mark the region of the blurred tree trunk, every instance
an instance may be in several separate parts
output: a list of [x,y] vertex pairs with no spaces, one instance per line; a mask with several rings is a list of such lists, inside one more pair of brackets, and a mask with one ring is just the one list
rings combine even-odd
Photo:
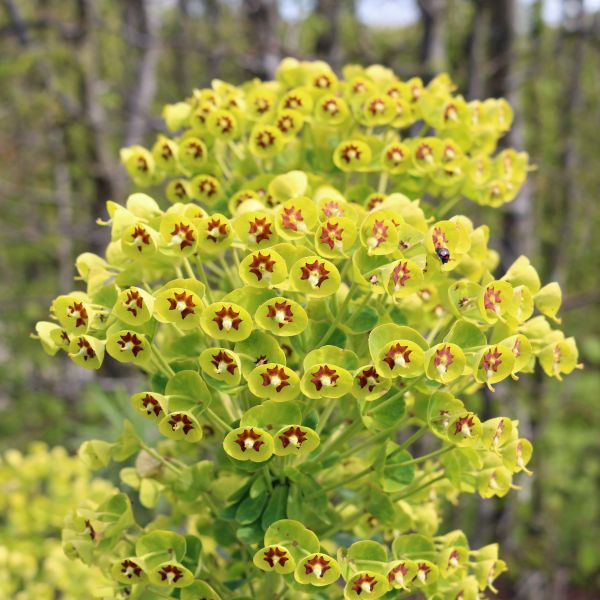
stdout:
[[473,12],[468,34],[466,37],[464,48],[464,55],[467,66],[467,98],[471,100],[482,97],[484,92],[485,46],[485,16],[483,0],[472,0]]
[[315,44],[315,50],[316,56],[328,62],[336,69],[341,66],[342,58],[342,50],[340,44],[339,27],[339,23],[343,2],[340,0],[317,0],[315,7],[315,13],[320,19],[320,23],[321,29]]
[[126,103],[126,112],[128,116],[124,141],[125,146],[142,143],[147,132],[149,120],[149,111],[156,92],[156,73],[159,55],[159,41],[157,36],[158,22],[158,16],[148,0],[129,0],[126,4],[123,27],[125,32],[125,39],[130,41],[130,45],[141,47],[140,56],[136,56],[136,67],[132,85],[127,94]]
[[447,0],[418,0],[418,5],[420,13],[422,28],[422,33],[419,57],[421,67],[422,75],[428,79],[445,70],[446,62],[446,48],[445,29],[446,25],[445,20],[447,4]]
[[278,5],[277,0],[246,0],[243,4],[245,23],[245,32],[247,40],[247,48],[246,67],[253,76],[265,79],[272,79],[281,58],[280,49],[277,33],[279,18]]

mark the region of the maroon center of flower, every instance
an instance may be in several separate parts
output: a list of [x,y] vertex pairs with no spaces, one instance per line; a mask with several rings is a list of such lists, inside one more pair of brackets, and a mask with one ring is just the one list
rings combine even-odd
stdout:
[[440,227],[435,227],[432,233],[432,239],[435,249],[447,248],[448,241],[443,231]]
[[369,102],[368,109],[372,116],[377,116],[385,110],[385,103],[383,99],[379,98],[376,98]]
[[472,415],[467,415],[456,420],[455,427],[455,435],[462,433],[465,437],[469,437],[472,429],[475,425]]
[[232,118],[227,115],[221,115],[217,121],[217,125],[220,130],[222,134],[226,134],[233,130],[233,122]]
[[389,227],[383,220],[375,220],[374,224],[372,228],[372,235],[376,243],[376,248],[387,240]]
[[77,345],[80,349],[80,353],[83,355],[84,361],[86,361],[95,357],[97,353],[93,349],[89,341],[82,337],[78,339]]
[[488,286],[485,291],[484,296],[484,306],[486,310],[498,311],[498,306],[501,302],[501,290],[497,290],[492,286]]
[[256,143],[260,148],[266,149],[273,145],[275,141],[275,136],[271,131],[267,130],[263,130],[258,132],[256,136]]
[[328,88],[332,85],[332,81],[330,77],[324,74],[322,74],[315,78],[313,83],[315,87],[323,89]]
[[448,568],[457,568],[459,565],[459,560],[460,556],[458,550],[454,549],[450,554],[448,560]]
[[[194,159],[202,158],[204,151],[202,145],[197,142],[192,142],[187,143],[186,150],[187,154],[192,155]],[[201,119],[203,123],[205,119]]]
[[499,422],[493,437],[492,440],[492,445],[494,448],[497,447],[500,442],[501,436],[504,430],[505,426],[505,424],[504,419],[503,419],[499,421]]
[[143,306],[143,299],[141,295],[137,290],[131,290],[127,292],[126,298],[124,303],[127,308],[127,312],[131,312],[134,317],[137,317],[138,308],[140,310]]
[[348,144],[343,147],[340,154],[343,161],[347,164],[351,163],[354,160],[359,160],[362,154],[362,150],[360,150],[358,146],[354,144]]
[[255,365],[258,366],[260,366],[268,363],[269,361],[266,355],[260,355],[255,361]]
[[193,295],[183,291],[179,293],[175,292],[173,297],[167,299],[170,305],[169,307],[169,311],[176,310],[180,312],[183,320],[189,315],[195,313],[194,309],[196,305],[193,301]]
[[294,109],[301,108],[303,105],[302,99],[298,96],[294,95],[290,95],[285,98],[284,104],[284,108],[289,109]]
[[340,223],[334,223],[328,222],[323,225],[321,231],[320,242],[325,245],[329,245],[330,249],[334,249],[335,242],[341,242],[343,238],[342,239],[343,228],[340,228]]
[[178,413],[178,414],[171,414],[168,423],[170,424],[173,431],[176,431],[180,429],[187,435],[189,431],[194,428],[193,422],[191,420],[187,415]]
[[355,579],[352,585],[352,590],[359,596],[362,592],[371,593],[374,589],[377,584],[375,577],[368,574],[364,574]]
[[277,121],[277,126],[280,131],[285,134],[286,133],[294,128],[294,120],[288,115],[282,115]]
[[271,568],[275,566],[279,563],[283,567],[285,563],[289,558],[286,551],[277,547],[272,547],[264,552],[264,561],[268,563]]
[[299,449],[303,442],[306,441],[307,437],[306,435],[299,426],[291,426],[290,428],[283,432],[283,434],[279,436],[283,447],[285,448],[289,445],[295,446]]
[[405,154],[402,148],[398,146],[394,146],[386,152],[386,157],[388,161],[392,163],[393,165],[397,166],[405,159]]
[[405,286],[407,280],[411,278],[410,273],[407,262],[399,262],[397,266],[393,269],[392,274],[392,278],[396,291],[400,288]]
[[556,366],[560,363],[562,356],[561,350],[558,344],[554,347],[553,352],[553,361]]
[[433,151],[430,145],[426,143],[421,143],[417,148],[415,155],[419,161],[429,161],[433,156]]
[[85,531],[87,531],[92,541],[96,541],[97,534],[94,528],[91,524],[90,520],[85,520]]
[[282,224],[284,228],[289,230],[298,231],[298,222],[303,222],[304,220],[301,209],[297,209],[293,206],[286,208],[284,208],[281,216]]
[[443,117],[445,122],[452,121],[456,121],[458,116],[458,112],[456,107],[453,103],[449,103],[444,110]]
[[243,430],[239,435],[238,433],[237,438],[234,443],[238,444],[242,452],[246,452],[246,450],[254,450],[255,452],[259,452],[260,446],[265,443],[260,439],[261,435],[256,433],[252,428]]
[[277,322],[279,329],[283,328],[285,324],[293,321],[293,313],[291,309],[291,305],[285,301],[280,302],[275,302],[274,304],[268,305],[268,311],[266,316],[269,318],[273,318]]
[[166,161],[172,158],[173,154],[173,153],[170,147],[167,143],[164,143],[161,147],[161,157]]
[[365,91],[366,91],[367,87],[363,81],[357,81],[352,87],[352,92],[355,94],[359,94]]
[[387,576],[390,583],[394,581],[401,584],[403,583],[403,579],[408,572],[408,568],[407,568],[405,563],[400,563],[395,567],[388,572]]
[[249,236],[253,236],[255,239],[255,243],[259,243],[264,240],[268,240],[272,234],[271,228],[272,224],[267,221],[267,217],[261,218],[258,217],[249,223],[249,228],[248,232]]
[[344,212],[339,203],[335,201],[329,201],[323,206],[322,210],[324,214],[327,218],[339,216],[343,216]]
[[398,99],[401,95],[401,91],[398,87],[394,86],[392,86],[386,90],[386,94],[390,97],[394,99]]
[[372,392],[375,387],[379,383],[380,377],[374,366],[364,369],[357,377],[361,389],[367,387],[369,392]]
[[336,387],[336,383],[339,378],[339,374],[337,374],[336,370],[330,368],[326,365],[321,365],[318,370],[312,373],[311,383],[313,383],[317,391],[319,391],[324,387]]
[[200,193],[209,198],[217,193],[217,187],[215,183],[212,179],[205,178],[198,182],[198,189]]
[[340,110],[338,103],[335,99],[332,98],[325,101],[322,105],[322,110],[329,115],[333,117],[337,114]]
[[517,338],[512,348],[513,355],[517,358],[519,358],[521,354],[521,342],[519,338]]
[[127,332],[126,334],[120,336],[120,340],[117,340],[117,344],[121,347],[121,351],[131,351],[135,357],[145,349],[142,346],[142,340],[138,338],[136,334],[131,332]]
[[141,157],[137,157],[137,170],[145,172],[148,171],[148,166],[147,162],[145,158],[140,156]]
[[325,266],[325,264],[316,260],[312,263],[305,263],[305,265],[301,267],[301,280],[307,280],[314,287],[320,287],[323,282],[327,280],[330,272]]
[[416,578],[423,582],[426,580],[427,576],[431,570],[431,568],[425,563],[418,563],[417,572]]
[[499,352],[497,346],[484,354],[482,361],[482,367],[488,374],[491,372],[497,372],[498,368],[502,363],[501,357],[501,353]]
[[287,375],[283,367],[273,366],[275,367],[267,368],[265,372],[261,374],[263,387],[271,386],[279,393],[285,387],[291,384],[287,381],[291,377]]
[[370,199],[367,205],[367,210],[372,210],[377,206],[383,203],[384,201],[384,197],[380,195],[375,195],[370,198]]
[[410,355],[413,351],[407,348],[409,347],[396,342],[390,348],[383,359],[388,365],[391,370],[393,370],[395,366],[404,366],[410,362]]
[[158,417],[162,411],[162,409],[157,399],[147,393],[141,401],[143,406],[146,410],[146,411],[149,416],[152,412]]
[[225,370],[232,375],[234,374],[237,367],[237,365],[234,360],[227,352],[223,351],[219,351],[218,353],[212,356],[211,362],[214,366],[217,372],[220,373]]
[[162,581],[168,580],[176,583],[179,579],[183,577],[183,573],[181,569],[180,569],[174,565],[165,565],[159,572]]
[[261,97],[256,99],[254,103],[255,105],[256,110],[259,114],[263,114],[269,110],[271,106],[271,105],[270,101],[266,98],[265,97]]
[[75,302],[70,306],[68,307],[67,312],[68,316],[76,319],[75,327],[85,326],[88,320],[88,316],[87,311],[84,306],[82,302]]
[[233,328],[237,331],[242,320],[239,316],[240,313],[233,310],[232,306],[223,306],[220,310],[215,312],[216,317],[212,320],[217,323],[217,326],[221,332],[224,328],[227,332]]
[[61,330],[60,337],[60,338],[66,346],[70,344],[70,338],[66,330]]
[[142,570],[140,566],[136,563],[128,559],[121,562],[121,571],[126,577],[130,579],[134,576],[139,577],[141,576]]
[[188,246],[192,246],[195,240],[191,226],[183,223],[175,224],[173,231],[171,233],[173,243],[178,244],[181,250]]
[[304,563],[305,573],[306,575],[313,574],[319,578],[323,578],[327,570],[331,568],[329,565],[331,562],[321,555],[317,555],[312,558]]
[[217,218],[213,218],[208,222],[207,227],[207,234],[206,239],[210,240],[217,244],[220,238],[227,235],[227,224],[221,222],[221,220]]
[[434,364],[438,371],[442,370],[446,372],[451,364],[454,362],[454,357],[451,351],[449,346],[444,345],[436,351],[434,358]]
[[265,272],[272,273],[275,265],[275,261],[271,259],[271,254],[262,255],[259,251],[257,254],[253,256],[252,261],[249,266],[249,271],[255,275],[259,281],[261,281]]

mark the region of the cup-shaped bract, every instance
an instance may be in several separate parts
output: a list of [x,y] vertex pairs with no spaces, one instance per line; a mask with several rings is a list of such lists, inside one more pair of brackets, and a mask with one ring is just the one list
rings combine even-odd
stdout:
[[251,334],[253,326],[252,320],[250,314],[242,307],[236,304],[228,302],[216,302],[203,309],[200,320],[200,323],[205,334],[215,339],[233,342],[238,342],[245,339]]
[[255,566],[264,571],[277,573],[282,575],[294,572],[296,568],[296,562],[288,549],[283,546],[277,545],[272,545],[260,549],[255,554],[253,558],[253,562]]
[[155,299],[150,293],[138,287],[132,287],[125,289],[120,292],[112,309],[118,319],[131,326],[137,326],[142,325],[152,318]]
[[145,335],[132,330],[120,330],[108,335],[106,342],[106,351],[111,357],[120,362],[127,363],[131,363],[140,366],[147,366],[152,357],[152,347]]
[[430,348],[425,354],[425,371],[428,378],[446,384],[462,376],[464,372],[466,364],[466,359],[462,349],[458,345],[450,343],[440,343]]
[[281,296],[278,296],[268,300],[259,306],[256,311],[254,317],[256,324],[276,336],[280,336],[284,337],[297,335],[306,329],[308,322],[308,315],[302,306],[297,302]]
[[192,443],[200,441],[203,436],[203,431],[201,425],[193,414],[188,411],[176,411],[168,414],[160,421],[159,430],[165,437],[177,441],[186,441]]
[[344,590],[344,596],[345,600],[374,600],[386,594],[390,587],[387,578],[382,574],[378,572],[365,570],[354,573],[347,581]]
[[310,255],[299,260],[294,263],[290,270],[291,279],[295,289],[299,292],[304,293],[311,297],[323,298],[331,295],[337,292],[341,282],[340,274],[336,266],[331,262],[318,256]]
[[319,446],[320,440],[318,435],[313,429],[299,425],[287,425],[274,434],[274,453],[279,456],[294,456],[307,454]]
[[167,412],[168,404],[168,400],[164,395],[151,391],[146,392],[139,392],[132,395],[130,400],[133,407],[139,415],[145,418],[156,421],[162,420]]
[[154,314],[155,318],[160,321],[166,323],[171,323],[183,330],[190,330],[198,327],[202,313],[202,298],[196,292],[189,288],[177,286],[171,287],[166,286],[155,293]]
[[149,572],[148,576],[151,584],[161,587],[168,587],[183,588],[192,584],[194,580],[194,575],[185,567],[180,563],[176,561],[168,561],[157,566]]
[[247,377],[248,387],[252,394],[260,398],[266,398],[272,400],[285,401],[293,399],[300,393],[300,381],[295,371],[284,365],[275,363],[265,363],[257,366]]
[[237,385],[241,377],[241,365],[240,360],[236,353],[226,348],[220,347],[212,347],[206,349],[200,354],[199,361],[200,367],[207,376],[230,385]]
[[274,444],[272,436],[267,432],[260,428],[256,427],[239,427],[229,432],[226,436],[223,442],[223,447],[226,453],[234,459],[242,461],[263,462],[269,459],[273,455],[274,449]]
[[296,581],[302,584],[309,584],[318,587],[323,587],[334,583],[339,579],[341,570],[337,561],[332,557],[326,554],[320,553],[311,553],[300,560],[297,565],[294,574]]
[[286,279],[288,274],[286,264],[284,260],[278,253],[271,249],[258,250],[248,255],[240,262],[239,269],[239,273],[243,282],[247,285],[258,288],[268,288],[275,287]]

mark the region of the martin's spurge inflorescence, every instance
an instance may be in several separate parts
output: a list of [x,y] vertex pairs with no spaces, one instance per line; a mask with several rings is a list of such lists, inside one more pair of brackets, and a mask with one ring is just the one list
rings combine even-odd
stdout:
[[458,600],[478,599],[505,568],[494,545],[472,550],[462,531],[439,534],[441,508],[463,492],[502,497],[513,487],[513,475],[526,470],[533,449],[508,416],[481,421],[467,399],[483,387],[533,371],[536,360],[548,375],[560,378],[578,366],[576,343],[552,327],[562,298],[557,284],[541,285],[536,269],[522,256],[500,277],[495,276],[499,255],[488,247],[489,230],[449,211],[462,197],[493,208],[513,199],[526,178],[528,155],[509,149],[496,152],[497,140],[509,129],[513,114],[505,100],[465,101],[444,74],[425,85],[417,78],[402,82],[387,68],[347,66],[342,80],[323,62],[282,61],[274,82],[251,81],[237,87],[220,81],[163,110],[170,137],[160,135],[150,150],[139,146],[122,149],[121,160],[136,185],[153,194],[133,193],[123,205],[107,202],[111,239],[104,257],[83,253],[75,263],[86,289],[57,297],[50,310],[54,321],[38,323],[37,333],[48,353],[64,352],[85,369],[99,369],[107,357],[138,366],[149,378],[131,398],[132,409],[154,424],[157,447],[145,444],[128,421],[118,442],[88,441],[79,453],[92,468],[137,457],[121,470],[121,479],[156,516],[148,524],[137,521],[125,492],[76,510],[66,524],[62,540],[69,555],[103,567],[109,581],[103,597],[154,598],[177,595],[180,599],[270,597],[373,599],[390,592],[395,599],[419,590],[428,598]]

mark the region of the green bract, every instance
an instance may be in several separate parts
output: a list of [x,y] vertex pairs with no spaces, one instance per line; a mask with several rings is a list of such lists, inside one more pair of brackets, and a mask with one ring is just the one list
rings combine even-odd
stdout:
[[[123,150],[120,157],[135,186],[150,192],[131,194],[124,203],[106,202],[111,239],[102,257],[85,252],[75,262],[83,288],[55,299],[49,312],[53,320],[37,323],[36,332],[47,354],[63,351],[82,368],[99,369],[105,357],[140,367],[148,378],[130,397],[134,417],[117,441],[89,440],[78,455],[91,469],[130,460],[118,473],[128,492],[80,503],[67,520],[63,534],[64,550],[102,572],[102,597],[210,599],[301,597],[368,599],[419,594],[433,600],[477,599],[505,568],[494,545],[472,551],[462,531],[442,534],[445,503],[459,502],[461,493],[503,497],[529,469],[533,447],[519,432],[518,422],[502,415],[480,421],[474,394],[534,371],[536,364],[557,380],[579,367],[576,342],[555,328],[562,297],[557,283],[543,285],[534,266],[521,256],[502,273],[499,254],[489,247],[490,230],[451,210],[462,198],[492,208],[513,200],[525,180],[528,155],[497,148],[513,117],[505,100],[466,101],[447,75],[404,81],[386,67],[347,65],[339,78],[326,63],[284,59],[277,70],[275,81],[252,80],[237,87],[220,80],[163,110],[169,136],[159,134],[149,150],[137,145]],[[146,511],[137,523],[139,504]]]

